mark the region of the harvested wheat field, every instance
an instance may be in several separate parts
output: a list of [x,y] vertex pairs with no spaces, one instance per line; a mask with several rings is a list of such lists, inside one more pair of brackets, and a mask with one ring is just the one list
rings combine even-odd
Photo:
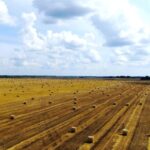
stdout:
[[0,150],[91,150],[150,150],[150,84],[147,82],[138,81],[118,80],[84,79],[43,79],[45,78],[33,79],[29,78],[27,79],[0,79]]

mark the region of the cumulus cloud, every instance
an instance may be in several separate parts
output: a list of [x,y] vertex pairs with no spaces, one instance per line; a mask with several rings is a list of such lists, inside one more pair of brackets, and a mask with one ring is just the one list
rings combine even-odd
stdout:
[[[49,23],[56,22],[63,19],[68,19],[76,17],[81,17],[85,20],[85,15],[90,13],[89,17],[89,21],[91,21],[93,26],[99,31],[99,35],[101,40],[100,43],[102,43],[104,50],[107,46],[107,50],[112,52],[114,55],[114,57],[109,59],[114,59],[114,62],[121,64],[141,64],[142,60],[147,60],[147,56],[150,56],[149,52],[147,52],[150,46],[150,31],[149,26],[145,24],[143,19],[140,15],[138,9],[132,4],[131,4],[129,0],[113,0],[115,1],[109,0],[89,0],[85,2],[84,0],[76,1],[60,0],[62,1],[46,0],[42,1],[38,0],[34,0],[34,5],[38,8],[39,12],[43,13],[46,19]],[[69,43],[65,41],[60,43],[65,46],[66,50],[70,48],[75,49],[77,45],[73,42]],[[149,63],[149,61],[145,61],[145,64]],[[79,39],[79,41],[81,40],[83,39]],[[83,43],[83,41],[80,42]]]
[[23,13],[23,17],[22,15],[25,25],[24,23],[23,36],[23,41],[26,46],[30,49],[35,50],[40,50],[46,46],[43,44],[45,44],[44,40],[45,40],[44,36],[38,33],[36,27],[35,29],[34,24],[37,19],[36,15],[32,12],[33,13]]
[[[26,51],[30,51],[30,57],[32,54],[34,61],[38,53],[38,60],[39,64],[43,63],[43,66],[64,66],[84,64],[99,62],[100,61],[100,57],[99,46],[95,41],[94,36],[92,33],[88,33],[81,37],[76,34],[75,34],[70,31],[53,32],[52,30],[48,30],[46,34],[47,35],[45,35],[41,33],[36,29],[35,24],[37,18],[35,14],[33,13],[23,13],[23,18],[25,22],[23,32],[22,30],[23,35],[24,49],[25,47]],[[42,57],[41,59],[39,58]],[[42,60],[43,62],[40,61]]]
[[138,9],[134,6],[127,0],[121,0],[123,1],[117,0],[112,1],[110,0],[105,1],[99,0],[95,0],[95,3],[93,3],[93,8],[96,10],[94,15],[91,18],[91,20],[96,29],[99,31],[99,35],[103,37],[103,47],[106,47],[114,54],[113,61],[119,63],[117,64],[122,64],[141,65],[139,64],[145,65],[149,63],[148,57],[150,57],[150,31],[148,25],[147,25],[139,14]]
[[4,1],[2,0],[0,0],[0,24],[14,25],[15,24],[14,19],[10,14],[9,15],[8,9]]
[[114,63],[122,65],[126,65],[141,66],[149,65],[150,63],[150,58],[149,60],[150,54],[150,49],[149,51],[150,46],[148,45],[149,46],[145,46],[141,45],[143,46],[132,46],[130,47],[126,46],[128,47],[116,48],[114,51],[114,56],[115,54],[114,60],[113,58]]
[[107,2],[104,2],[100,0],[99,2],[100,8],[97,12],[96,15],[92,16],[91,19],[94,25],[100,32],[103,36],[105,40],[105,46],[117,46],[115,47],[121,46],[125,46],[135,44],[133,43],[138,42],[137,36],[141,36],[140,31],[144,28],[145,28],[136,8],[131,5],[127,0],[120,1],[116,0],[112,1],[111,0],[107,0]]
[[[52,67],[56,68],[59,67],[80,66],[85,65],[93,67],[93,63],[96,67],[103,63],[107,67],[113,65],[125,65],[142,66],[150,64],[150,31],[148,23],[145,23],[136,6],[128,0],[78,0],[74,1],[68,0],[33,0],[33,13],[22,13],[23,23],[21,28],[23,37],[22,48],[15,52],[14,56],[11,57],[10,62],[6,59],[0,62],[1,63],[11,64],[17,66],[48,67]],[[4,0],[0,0],[0,23],[11,24],[12,20]],[[46,25],[41,22],[41,15],[45,22],[51,25]],[[51,24],[54,23],[59,23],[59,22],[64,24]]]
[[115,47],[121,46],[132,45],[133,43],[132,39],[129,38],[131,37],[121,35],[121,31],[120,27],[116,27],[119,26],[112,21],[108,20],[106,20],[99,17],[101,16],[93,16],[92,19],[92,21],[94,25],[102,34],[105,40],[104,46]]
[[83,16],[91,12],[91,9],[87,7],[84,6],[82,2],[82,5],[78,0],[74,1],[66,0],[41,0],[34,0],[34,5],[37,9],[38,7],[39,12],[43,14],[46,23],[54,23],[60,20],[65,19],[69,19],[77,17]]

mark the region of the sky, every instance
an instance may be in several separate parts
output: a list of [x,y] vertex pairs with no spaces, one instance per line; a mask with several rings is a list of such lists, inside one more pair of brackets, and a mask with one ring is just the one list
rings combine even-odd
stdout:
[[74,0],[10,0],[0,0],[0,75],[78,75],[97,76],[134,75],[132,76],[150,75],[150,1],[148,0],[143,1],[139,0]]

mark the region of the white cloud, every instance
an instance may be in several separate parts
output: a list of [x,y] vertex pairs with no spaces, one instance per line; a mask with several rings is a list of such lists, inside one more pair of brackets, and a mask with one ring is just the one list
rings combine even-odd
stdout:
[[30,49],[41,50],[43,48],[45,48],[44,44],[45,44],[44,40],[44,36],[41,35],[37,33],[36,27],[35,29],[34,27],[34,23],[36,20],[37,19],[35,14],[34,13],[30,13],[30,14],[25,13],[24,12],[23,17],[25,23],[23,31],[23,41],[26,46]]
[[4,24],[13,25],[15,24],[14,18],[9,14],[8,9],[4,1],[2,0],[0,0],[0,24]]
[[145,66],[150,64],[150,49],[149,51],[150,45],[147,46],[143,45],[141,46],[135,46],[118,48],[114,49],[114,54],[116,54],[114,58],[115,62],[115,63],[123,65],[127,65],[140,66]]
[[[25,13],[23,14],[23,18],[25,22],[23,31],[23,35],[24,47],[26,50],[31,52],[31,55],[34,55],[36,53],[42,57],[45,57],[40,60],[40,57],[39,59],[39,63],[43,63],[43,66],[65,66],[75,65],[99,62],[100,60],[100,56],[99,47],[97,43],[96,44],[94,36],[92,33],[88,33],[81,37],[76,34],[75,34],[70,31],[53,32],[52,30],[48,30],[46,34],[45,35],[41,33],[36,29],[35,24],[36,20],[36,16],[33,12],[31,13]],[[43,62],[40,61],[42,60]]]
[[[142,62],[142,60],[147,60],[147,57],[150,57],[149,51],[150,45],[150,32],[149,25],[146,24],[142,18],[136,6],[135,6],[128,0],[100,0],[88,0],[85,4],[85,0],[78,0],[74,2],[69,2],[69,4],[67,0],[56,1],[50,0],[51,1],[45,0],[42,3],[38,0],[34,0],[34,4],[39,10],[41,12],[47,17],[52,20],[63,20],[73,18],[80,15],[84,20],[85,16],[82,13],[78,15],[75,15],[68,6],[77,6],[76,9],[82,8],[84,10],[90,10],[85,13],[91,15],[87,16],[89,17],[95,28],[99,31],[99,35],[101,40],[100,43],[103,43],[103,50],[106,46],[114,55],[113,56],[114,62],[121,64],[129,64],[133,65],[136,64],[140,64],[144,65],[149,63],[149,61]],[[76,46],[75,41],[70,42],[74,48],[74,50]],[[57,37],[56,38],[53,39],[61,38],[65,39],[65,37],[58,37],[53,33],[51,34]],[[68,41],[64,41],[63,44],[65,43],[69,46],[71,46]],[[49,7],[48,3],[51,3],[53,7]],[[56,42],[55,39],[51,44]],[[84,43],[81,39],[78,40]],[[71,41],[69,33],[68,36]],[[62,32],[61,36],[65,33]]]
[[84,3],[79,3],[79,1],[78,0],[74,1],[62,0],[41,0],[34,0],[34,5],[39,11],[41,15],[42,13],[45,23],[56,23],[61,20],[70,19],[82,16],[84,16],[90,13],[91,11],[90,7],[88,7],[84,6]]
[[[133,68],[136,66],[148,66],[150,63],[150,31],[148,22],[144,22],[136,6],[129,0],[78,0],[74,1],[62,0],[33,0],[33,6],[30,0],[22,2],[18,0],[8,1],[0,0],[0,23],[11,24],[13,21],[10,11],[20,19],[20,15],[23,12],[33,12],[31,13],[23,13],[23,19],[19,25],[22,30],[22,47],[11,57],[10,62],[6,59],[3,62],[17,66],[23,66],[35,68],[49,67],[57,68],[61,67],[66,68],[70,66],[83,66],[85,65],[91,69],[95,64],[95,68],[101,69],[104,66],[106,71],[111,68],[108,66],[116,67],[132,66]],[[19,11],[14,9],[18,3]],[[45,22],[48,24],[43,23],[42,16]],[[12,34],[17,31],[13,30]],[[15,2],[14,6],[10,6]]]
[[90,1],[88,1],[92,3],[90,5],[95,9],[95,13],[91,18],[93,24],[99,32],[101,34],[98,34],[104,38],[103,46],[108,48],[108,49],[114,53],[113,61],[119,63],[117,64],[146,65],[150,63],[148,59],[150,56],[150,30],[148,24],[146,24],[140,15],[137,8],[131,4],[128,0],[109,0],[105,1],[101,0],[94,0],[94,2]]

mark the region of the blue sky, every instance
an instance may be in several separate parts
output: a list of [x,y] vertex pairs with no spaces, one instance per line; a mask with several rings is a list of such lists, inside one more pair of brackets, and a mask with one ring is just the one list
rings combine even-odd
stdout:
[[72,0],[4,0],[0,0],[0,74],[17,75],[25,75],[23,74],[32,75],[96,75],[100,76],[109,75],[150,75],[150,21],[149,17],[150,3],[148,0],[143,1],[139,0],[82,0],[70,1]]

